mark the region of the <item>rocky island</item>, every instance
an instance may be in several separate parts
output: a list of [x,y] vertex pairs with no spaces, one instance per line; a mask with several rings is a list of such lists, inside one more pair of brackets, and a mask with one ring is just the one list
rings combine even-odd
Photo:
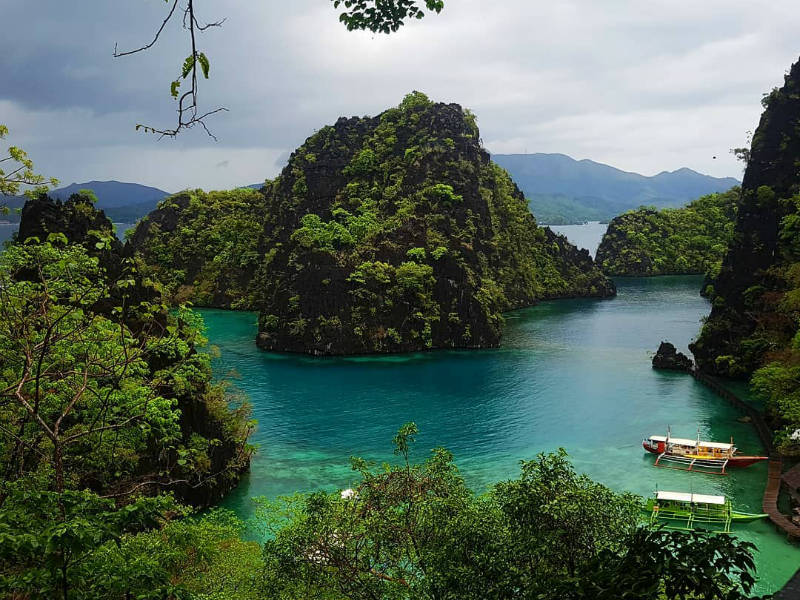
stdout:
[[532,304],[546,298],[613,295],[615,287],[594,265],[587,251],[579,251],[564,238],[537,226],[522,193],[482,147],[474,116],[456,104],[433,103],[421,93],[412,93],[397,107],[371,118],[340,119],[335,125],[322,128],[292,155],[280,177],[265,188],[267,217],[260,245],[266,257],[257,278],[261,303],[257,344],[264,349],[308,353],[317,355],[412,351],[433,348],[485,348],[499,345],[504,311]]
[[538,227],[523,195],[504,170],[493,163],[481,144],[474,115],[455,104],[434,103],[421,93],[411,93],[400,105],[374,117],[340,119],[332,126],[323,127],[294,152],[280,175],[261,189],[214,193],[186,192],[167,199],[136,229],[131,241],[145,264],[163,280],[171,281],[174,296],[202,306],[256,309],[260,312],[257,345],[267,350],[329,355],[416,351],[434,348],[485,348],[499,346],[504,312],[546,299],[584,296],[605,297],[615,294],[614,284],[597,269],[589,255],[549,229]]
[[606,274],[614,276],[644,276],[717,273],[732,236],[738,203],[741,192],[737,186],[726,192],[711,194],[701,197],[682,208],[669,208],[658,210],[651,207],[644,207],[624,213],[612,219],[597,251],[596,262]]

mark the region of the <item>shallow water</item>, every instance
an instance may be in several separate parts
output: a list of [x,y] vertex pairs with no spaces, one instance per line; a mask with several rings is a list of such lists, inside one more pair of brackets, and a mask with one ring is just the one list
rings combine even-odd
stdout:
[[[653,458],[642,451],[641,440],[646,434],[663,433],[669,423],[675,436],[695,437],[698,427],[703,437],[726,441],[731,435],[745,452],[761,452],[753,427],[737,422],[738,412],[687,375],[652,371],[650,357],[662,339],[668,339],[685,351],[709,305],[697,293],[702,279],[694,276],[617,280],[619,295],[612,300],[571,300],[550,302],[508,314],[502,349],[481,351],[441,351],[398,356],[320,359],[264,353],[255,348],[256,315],[203,309],[210,341],[222,350],[214,365],[217,375],[235,374],[238,386],[249,395],[259,426],[253,440],[261,445],[250,473],[224,503],[245,518],[252,516],[252,496],[273,497],[294,492],[348,487],[355,480],[347,459],[354,454],[377,460],[392,460],[390,440],[400,425],[413,419],[419,426],[417,458],[436,446],[449,447],[471,487],[481,492],[494,481],[518,475],[518,460],[532,458],[539,452],[565,447],[577,468],[611,487],[647,495],[656,489],[726,494],[740,510],[759,513],[767,466],[759,464],[724,477],[653,468]],[[783,540],[766,522],[736,526],[737,534],[759,545],[759,593],[771,592],[784,583],[800,564],[800,551]]]

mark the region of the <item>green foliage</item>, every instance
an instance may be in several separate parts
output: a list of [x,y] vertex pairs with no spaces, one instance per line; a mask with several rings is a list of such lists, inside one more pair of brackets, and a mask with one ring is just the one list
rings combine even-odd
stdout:
[[[229,412],[222,388],[211,384],[210,358],[196,351],[204,342],[200,318],[186,309],[169,314],[157,295],[142,285],[133,262],[125,260],[111,274],[80,245],[65,245],[66,236],[53,232],[46,243],[13,244],[0,257],[0,421],[0,466],[9,480],[37,472],[49,478],[53,490],[88,487],[99,491],[114,486],[121,490],[149,477],[164,484],[174,477],[197,483],[216,475],[209,473],[215,446],[239,447],[241,453],[218,465],[219,477],[227,477],[250,457],[244,446],[249,432],[246,406],[239,412]],[[219,436],[203,441],[184,433],[181,426],[182,415],[190,411],[215,423]]]
[[800,455],[800,395],[800,365],[795,361],[800,354],[794,343],[792,348],[786,351],[782,360],[774,360],[754,372],[751,381],[753,391],[765,402],[766,410],[775,423],[775,437],[774,442],[777,450],[786,455]]
[[190,301],[199,306],[216,306],[245,309],[253,307],[252,291],[249,287],[253,274],[261,260],[258,244],[264,208],[264,196],[258,191],[244,188],[227,191],[206,193],[200,190],[184,192],[163,200],[156,211],[137,225],[136,229],[130,236],[146,274],[166,285],[168,294],[177,302]]
[[93,598],[86,592],[98,582],[98,572],[85,568],[103,547],[119,543],[125,534],[159,526],[166,512],[175,512],[177,507],[170,497],[139,498],[119,509],[112,500],[100,497],[88,491],[68,491],[60,493],[43,491],[30,479],[12,484],[5,483],[0,489],[3,500],[0,509],[0,593],[12,597],[23,595],[28,598]]
[[89,578],[86,597],[96,599],[115,599],[128,597],[146,600],[160,600],[167,598],[178,600],[262,600],[260,583],[263,566],[260,545],[255,542],[242,540],[245,525],[229,511],[216,509],[200,518],[173,520],[161,527],[133,535],[125,535],[116,543],[107,543],[100,547],[86,563],[83,572],[103,574]]
[[422,464],[410,461],[417,429],[412,422],[402,427],[393,441],[401,463],[376,467],[357,457],[351,462],[360,479],[352,491],[298,495],[276,503],[262,501],[259,515],[268,540],[264,545],[264,595],[276,599],[460,599],[513,598],[537,600],[589,599],[615,600],[627,593],[632,598],[743,600],[753,585],[753,546],[726,536],[708,536],[638,528],[641,501],[633,495],[618,494],[574,472],[563,450],[523,462],[520,478],[496,484],[487,494],[477,495],[467,488],[448,451],[436,448]]
[[[199,591],[215,594],[217,586],[233,589],[225,578],[236,570],[225,561],[237,556],[250,575],[260,564],[256,545],[240,542],[241,526],[204,537],[205,521],[169,525],[168,521],[188,514],[165,490],[189,502],[204,504],[235,482],[253,450],[246,443],[252,427],[247,405],[212,380],[209,354],[197,352],[204,343],[201,318],[185,308],[168,309],[159,293],[160,284],[142,275],[135,261],[127,257],[86,196],[62,205],[39,201],[48,218],[37,223],[44,231],[22,244],[11,244],[0,256],[0,555],[0,596],[12,598],[112,599],[137,598],[200,598]],[[126,552],[150,534],[154,542],[137,554]],[[81,234],[79,225],[88,223],[99,228]],[[174,546],[168,550],[165,535]]]
[[612,220],[597,252],[596,260],[605,273],[612,275],[637,275],[698,274],[718,270],[729,244],[733,237],[735,220],[741,191],[738,187],[726,192],[704,196],[692,202],[684,208],[656,210],[647,207],[628,212]]
[[[25,193],[31,197],[45,192],[51,187],[58,185],[58,180],[53,178],[47,178],[35,172],[33,162],[24,150],[15,146],[9,146],[6,151],[6,156],[0,157],[0,197],[17,195],[23,186],[32,186]],[[0,124],[0,140],[4,139],[10,132],[7,126]],[[4,214],[7,209],[0,200],[0,214]]]
[[429,12],[440,13],[444,6],[444,0],[332,0],[334,8],[345,7],[347,11],[340,13],[340,21],[350,30],[368,30],[374,33],[389,33],[397,31],[404,23],[406,19],[424,19],[426,7]]
[[463,201],[463,197],[455,193],[453,188],[451,185],[438,183],[424,189],[423,192],[431,202],[444,202],[445,204],[452,205]]

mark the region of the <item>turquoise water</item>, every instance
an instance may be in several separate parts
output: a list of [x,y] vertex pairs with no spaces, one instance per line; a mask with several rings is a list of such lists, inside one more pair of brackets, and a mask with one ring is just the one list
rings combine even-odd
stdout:
[[[319,359],[263,353],[255,348],[256,315],[203,309],[210,341],[222,350],[215,362],[216,374],[234,376],[239,387],[249,395],[259,426],[253,440],[260,445],[250,473],[224,503],[246,518],[252,516],[252,496],[273,497],[294,492],[347,487],[355,481],[347,460],[354,454],[377,460],[392,460],[390,439],[402,423],[412,420],[419,424],[418,458],[437,445],[449,448],[472,488],[481,491],[494,481],[518,475],[518,460],[534,457],[538,452],[566,448],[577,468],[611,487],[647,495],[656,489],[726,494],[742,511],[759,512],[767,468],[762,463],[724,477],[653,468],[653,458],[642,451],[641,437],[672,427],[673,434],[694,437],[699,426],[702,436],[726,441],[732,434],[743,451],[759,453],[758,439],[750,426],[737,422],[737,412],[687,375],[652,371],[649,359],[661,340],[668,339],[685,350],[709,306],[697,293],[702,279],[695,276],[618,280],[619,296],[610,300],[572,300],[549,302],[508,315],[502,349],[482,351],[441,351],[399,356]],[[800,551],[783,541],[766,522],[737,526],[737,534],[759,545],[759,592],[769,592],[783,584],[800,564]]]

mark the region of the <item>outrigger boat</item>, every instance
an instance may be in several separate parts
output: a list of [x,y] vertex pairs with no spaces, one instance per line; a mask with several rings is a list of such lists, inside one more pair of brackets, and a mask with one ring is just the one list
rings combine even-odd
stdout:
[[669,429],[666,436],[653,435],[643,440],[643,446],[645,450],[658,455],[654,466],[663,466],[685,470],[725,475],[728,467],[744,468],[760,461],[767,460],[767,456],[753,456],[741,454],[735,446],[731,437],[731,443],[701,441],[698,433],[697,439],[673,438]]
[[650,513],[650,525],[655,526],[662,526],[668,529],[691,531],[698,529],[719,533],[730,533],[731,522],[747,522],[767,517],[769,515],[742,512],[732,510],[730,501],[723,496],[709,495],[668,491],[657,491],[653,498],[649,498],[645,505],[644,510]]

